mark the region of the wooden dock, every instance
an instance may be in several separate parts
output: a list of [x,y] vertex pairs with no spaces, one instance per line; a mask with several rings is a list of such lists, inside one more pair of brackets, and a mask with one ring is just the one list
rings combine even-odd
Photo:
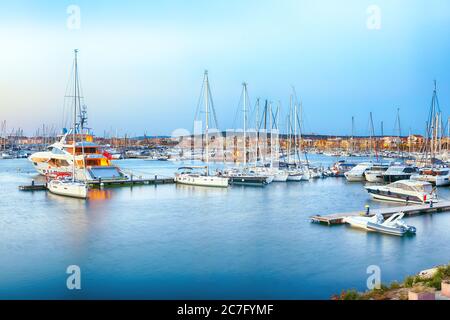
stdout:
[[19,186],[19,190],[24,191],[40,191],[47,190],[47,188],[46,184],[35,184],[34,182],[30,185],[25,185]]
[[[368,216],[373,216],[379,213],[383,215],[385,219],[398,212],[404,212],[406,217],[407,216],[419,215],[423,214],[441,212],[450,211],[450,201],[440,201],[442,202],[437,202],[430,206],[430,204],[414,205],[403,206],[382,208],[374,209],[370,209]],[[325,215],[315,215],[310,217],[311,221],[313,222],[331,225],[343,224],[343,218],[350,216],[366,216],[366,212],[364,209],[360,211],[352,212],[340,213]]]
[[88,181],[88,185],[93,188],[108,187],[114,187],[116,186],[121,187],[139,185],[146,185],[169,184],[174,184],[174,178],[162,177],[156,176],[152,178],[132,178],[128,179],[106,180],[101,180],[101,179],[93,181]]
[[[174,178],[164,177],[160,177],[156,176],[152,178],[131,178],[127,179],[107,180],[102,180],[88,181],[87,183],[91,188],[114,187],[130,187],[140,185],[147,185],[170,184],[174,184]],[[19,186],[19,190],[24,191],[40,191],[47,190],[46,184],[37,184],[33,182],[29,185],[23,185]]]

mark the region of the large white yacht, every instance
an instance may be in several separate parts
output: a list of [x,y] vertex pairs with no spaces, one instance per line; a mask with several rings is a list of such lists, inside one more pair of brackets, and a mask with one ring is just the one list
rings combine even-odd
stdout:
[[32,163],[37,172],[50,178],[67,176],[72,176],[72,178],[81,181],[115,180],[127,178],[122,171],[111,163],[112,158],[110,154],[102,151],[102,147],[94,142],[94,138],[89,129],[85,127],[87,123],[87,113],[85,105],[81,104],[80,88],[78,76],[78,71],[77,56],[78,50],[75,50],[74,68],[73,72],[74,78],[74,92],[71,92],[67,97],[73,98],[73,126],[70,131],[65,130],[59,141],[48,146],[45,151],[37,152],[33,154],[28,158]]
[[450,185],[450,168],[424,168],[419,170],[419,173],[418,173],[411,175],[410,179],[412,180],[421,181],[426,181],[431,183],[436,186],[446,186]]
[[364,162],[366,163],[360,163],[354,167],[349,171],[345,172],[344,175],[348,181],[353,182],[365,181],[366,180],[365,176],[365,172],[369,170],[373,165],[374,164],[370,163]]
[[368,170],[366,170],[364,174],[365,178],[368,182],[377,183],[383,182],[383,174],[388,170],[389,166],[388,164],[378,164],[373,166]]
[[365,188],[375,199],[399,202],[416,203],[422,204],[432,202],[430,201],[436,202],[437,200],[436,194],[433,188],[431,183],[427,182],[416,181],[410,180],[401,180],[385,186],[366,186]]
[[[75,143],[75,171],[76,179],[89,181],[94,180],[123,179],[125,176],[120,169],[112,164],[110,159],[101,151],[102,147],[94,142],[92,135],[78,135],[78,142]],[[48,146],[46,150],[32,154],[29,158],[36,170],[42,175],[52,175],[71,174],[73,162],[73,142],[68,139],[72,139],[72,134],[66,133],[61,137],[60,141]]]

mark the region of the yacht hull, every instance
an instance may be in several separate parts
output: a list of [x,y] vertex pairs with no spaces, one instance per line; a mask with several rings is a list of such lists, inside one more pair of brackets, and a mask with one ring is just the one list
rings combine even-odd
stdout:
[[427,175],[415,175],[411,176],[411,178],[412,180],[419,181],[429,182],[438,187],[450,185],[450,180],[448,177],[444,176],[440,177],[441,176]]
[[83,199],[88,199],[88,188],[86,184],[80,183],[74,182],[76,183],[70,182],[54,181],[50,181],[47,186],[47,189],[53,194],[69,197]]
[[383,182],[383,173],[381,172],[366,172],[365,175],[365,179],[369,182],[374,183]]
[[181,174],[175,175],[175,182],[179,184],[198,186],[208,187],[212,187],[227,188],[229,185],[229,179],[224,177],[210,176],[197,176]]
[[366,180],[364,175],[357,175],[345,174],[345,179],[346,177],[347,181],[352,182],[362,182]]
[[387,174],[383,175],[383,182],[386,183],[391,183],[402,180],[406,180],[410,179],[411,175],[412,174],[405,174],[389,175],[385,175]]
[[288,178],[288,176],[289,176],[287,172],[280,171],[280,172],[275,173],[274,177],[273,182],[286,182]]
[[369,230],[385,234],[399,236],[404,236],[407,232],[407,230],[403,228],[385,226],[381,224],[371,223],[373,222],[368,222],[367,225],[368,230]]
[[387,201],[400,202],[404,202],[422,204],[427,203],[430,201],[419,198],[417,195],[412,195],[397,193],[393,193],[391,192],[378,189],[375,187],[366,187],[366,189],[371,196],[375,199]]
[[268,177],[258,176],[231,176],[230,178],[229,176],[230,182],[230,184],[235,185],[258,186],[265,186],[269,183],[267,181]]

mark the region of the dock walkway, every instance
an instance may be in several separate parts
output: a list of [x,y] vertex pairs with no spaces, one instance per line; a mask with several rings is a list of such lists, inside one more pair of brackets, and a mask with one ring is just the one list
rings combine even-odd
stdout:
[[[90,188],[115,187],[130,187],[136,185],[146,185],[169,184],[173,184],[175,179],[168,177],[160,177],[156,176],[152,178],[131,178],[127,179],[105,180],[98,179],[100,180],[86,181]],[[24,191],[42,191],[47,190],[47,184],[38,184],[33,182],[29,185],[23,185],[19,186],[19,190]]]
[[[382,208],[375,209],[371,209],[368,216],[373,216],[379,213],[383,215],[385,219],[398,212],[404,212],[406,216],[410,216],[424,214],[429,213],[450,211],[450,201],[440,201],[442,202],[437,202],[430,206],[430,204],[414,205],[403,206]],[[326,215],[315,215],[309,218],[314,222],[321,223],[330,225],[343,224],[343,218],[350,216],[366,216],[365,212],[366,211],[363,210],[359,211],[342,213],[338,213]]]

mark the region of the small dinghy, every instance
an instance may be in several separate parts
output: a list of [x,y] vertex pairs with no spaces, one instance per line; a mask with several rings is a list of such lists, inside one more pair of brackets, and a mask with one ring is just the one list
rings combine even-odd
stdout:
[[350,224],[352,227],[359,228],[369,231],[377,232],[391,235],[402,236],[406,234],[416,234],[416,228],[412,226],[406,224],[403,220],[404,215],[403,211],[398,213],[394,214],[389,218],[386,221],[380,213],[376,215],[371,217],[357,216],[350,216],[343,219],[344,222]]

